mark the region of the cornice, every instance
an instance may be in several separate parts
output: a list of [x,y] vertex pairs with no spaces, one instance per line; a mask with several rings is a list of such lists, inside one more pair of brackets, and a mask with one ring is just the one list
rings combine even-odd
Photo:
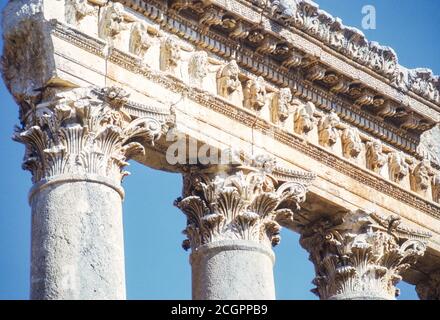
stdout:
[[[374,41],[369,41],[359,29],[344,25],[340,19],[319,8],[319,5],[309,0],[268,0],[264,1],[254,0],[235,0],[236,2],[245,4],[249,7],[261,12],[269,19],[277,21],[279,24],[292,29],[298,29],[324,44],[331,50],[340,53],[352,60],[355,65],[360,65],[364,66],[369,70],[387,79],[386,82],[407,93],[413,94],[440,106],[440,81],[439,76],[433,74],[431,69],[425,68],[421,68],[409,69],[399,64],[396,52],[390,46],[383,46]],[[337,30],[343,37],[343,45],[337,46],[332,44],[329,38],[313,31],[321,28]],[[412,85],[418,77],[423,77],[438,93],[433,97],[429,97],[423,90],[418,92]],[[347,50],[348,45],[354,41],[357,41],[366,48],[365,59],[360,59]],[[378,69],[371,65],[371,60],[387,60],[394,63],[395,67],[391,70]],[[221,0],[213,0],[214,3],[224,5],[231,1]],[[299,20],[299,15],[304,15],[303,21]],[[307,17],[310,21],[310,24],[305,23]],[[396,79],[400,76],[403,79]]]

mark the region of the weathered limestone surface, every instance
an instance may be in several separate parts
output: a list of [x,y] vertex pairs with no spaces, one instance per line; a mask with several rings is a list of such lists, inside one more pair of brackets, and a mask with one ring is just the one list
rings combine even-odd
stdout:
[[438,125],[431,129],[432,130],[426,131],[423,135],[422,134],[420,147],[422,152],[426,154],[428,158],[432,159],[438,163],[440,163],[440,143],[439,145],[440,137],[440,128]]
[[32,210],[31,299],[125,299],[126,295],[125,284],[125,273],[121,194],[98,179],[90,179],[72,176],[70,182],[68,177],[57,179],[53,182],[34,187],[33,194],[30,200]]
[[22,108],[22,127],[17,127],[14,139],[26,146],[23,168],[32,172],[34,185],[29,196],[32,212],[31,299],[125,299],[125,282],[122,207],[124,192],[120,184],[122,178],[129,173],[122,170],[129,158],[146,151],[137,140],[152,144],[168,126],[150,117],[133,119],[121,109],[127,102],[127,95],[122,89],[89,87],[69,90],[46,89],[44,100],[37,104],[32,103]]
[[275,259],[274,253],[270,247],[247,240],[224,240],[206,244],[198,248],[190,255],[190,261],[192,268],[192,297],[196,300],[222,300],[226,299],[247,300],[272,300],[276,298],[273,274],[273,270]]
[[384,219],[375,213],[368,213],[361,211],[347,213],[341,217],[323,218],[301,227],[301,244],[310,254],[310,260],[315,264],[316,276],[313,282],[317,287],[313,290],[321,299],[338,300],[393,300],[399,293],[395,286],[402,279],[401,274],[416,262],[419,257],[423,256],[426,248],[424,241],[399,226],[399,218]]
[[[345,26],[309,1],[270,1],[263,7],[260,1],[70,0],[18,0],[9,2],[3,14],[4,49],[1,70],[7,86],[19,106],[20,124],[14,137],[26,147],[23,167],[32,173],[34,186],[30,195],[33,219],[32,268],[32,297],[38,299],[84,298],[121,299],[125,298],[121,214],[123,168],[130,158],[157,169],[184,173],[184,192],[176,204],[188,217],[184,247],[191,250],[194,298],[274,299],[272,246],[278,244],[281,225],[301,234],[303,246],[308,249],[316,268],[316,293],[323,299],[394,299],[396,283],[401,279],[417,285],[420,296],[425,299],[438,297],[430,275],[440,268],[440,153],[438,149],[440,109],[439,79],[428,69],[409,70],[399,65],[393,49],[367,41],[360,31]],[[167,150],[175,142],[163,137],[170,125],[171,114],[176,136],[191,138],[211,152],[234,148],[249,155],[264,154],[277,161],[276,168],[263,161],[224,167],[201,164],[199,158],[188,170],[188,163],[169,163]],[[375,213],[354,220],[356,211]],[[399,217],[404,227],[396,227],[394,217]],[[330,224],[314,230],[324,220]],[[350,213],[340,221],[341,212]]]
[[[187,215],[188,223],[184,232],[188,238],[183,244],[184,249],[192,249],[190,260],[193,278],[193,299],[275,299],[273,272],[275,258],[271,247],[278,244],[280,240],[279,234],[280,228],[277,219],[289,219],[299,208],[299,204],[305,200],[307,181],[305,174],[302,182],[288,182],[280,183],[270,175],[273,165],[270,159],[264,159],[253,164],[257,167],[240,167],[213,168],[211,172],[190,172],[184,176],[184,197],[177,200],[176,205]],[[296,174],[301,180],[301,173]]]

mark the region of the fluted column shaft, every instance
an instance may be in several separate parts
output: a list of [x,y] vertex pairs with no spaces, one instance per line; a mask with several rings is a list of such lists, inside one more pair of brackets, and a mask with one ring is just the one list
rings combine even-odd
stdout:
[[40,103],[21,106],[22,127],[17,129],[14,139],[26,145],[26,151],[23,167],[32,172],[34,185],[30,192],[29,199],[32,211],[31,292],[31,299],[126,299],[122,210],[123,189],[120,184],[127,172],[123,171],[127,159],[145,151],[141,143],[135,141],[152,142],[162,133],[162,125],[150,117],[133,120],[122,109],[128,96],[123,90],[116,88],[91,88],[47,91]]
[[280,185],[264,170],[246,167],[241,167],[224,171],[204,172],[193,172],[184,175],[184,197],[177,200],[176,205],[187,215],[188,223],[184,232],[189,238],[184,241],[183,248],[192,250],[191,256],[193,299],[275,299],[275,290],[273,272],[275,258],[271,246],[278,244],[280,227],[276,220],[278,216],[288,217],[297,207],[297,203],[303,200],[306,190],[303,184],[286,182]]

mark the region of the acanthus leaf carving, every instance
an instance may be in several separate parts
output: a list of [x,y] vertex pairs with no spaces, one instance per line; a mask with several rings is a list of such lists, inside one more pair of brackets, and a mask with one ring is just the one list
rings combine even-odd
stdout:
[[214,7],[210,7],[206,9],[205,9],[201,16],[199,20],[199,24],[203,26],[203,30],[206,31],[213,25],[221,25],[223,22],[223,16],[224,14],[222,10],[219,10]]
[[127,160],[145,152],[144,147],[140,142],[153,143],[168,129],[168,123],[163,123],[152,117],[139,118],[134,120],[122,109],[127,102],[128,95],[122,89],[115,87],[106,88],[86,87],[55,93],[50,100],[34,105],[27,115],[22,128],[17,128],[14,139],[26,145],[26,150],[23,168],[31,171],[34,183],[55,176],[69,173],[80,174],[93,174],[114,179],[119,182],[127,173],[122,168],[128,165]]
[[305,200],[307,190],[305,185],[298,182],[287,182],[280,184],[269,174],[267,166],[263,164],[260,168],[243,167],[235,169],[231,172],[219,172],[207,173],[196,169],[184,174],[184,183],[183,198],[179,198],[175,201],[175,205],[182,210],[187,217],[188,222],[184,234],[189,238],[182,243],[185,249],[195,249],[202,245],[220,240],[233,239],[250,240],[270,246],[276,246],[280,240],[279,234],[280,226],[276,220],[280,216],[292,215],[299,209],[299,204]]
[[313,282],[317,287],[312,291],[322,299],[381,299],[392,300],[400,293],[395,286],[401,279],[401,273],[415,263],[419,257],[423,255],[426,248],[425,243],[420,240],[401,238],[397,235],[396,229],[400,220],[395,217],[382,221],[373,214],[361,210],[345,213],[339,218],[332,219],[323,217],[305,226],[301,232],[300,244],[310,253],[310,259],[315,265],[316,276]]
[[229,36],[231,39],[238,40],[247,38],[249,34],[249,31],[244,25],[241,21],[237,21],[234,29],[230,32]]
[[283,60],[282,65],[286,68],[292,68],[297,67],[301,65],[303,60],[303,56],[299,53],[292,49],[290,49],[288,54],[284,61]]
[[307,74],[306,78],[311,81],[322,80],[324,77],[326,73],[326,69],[323,66],[316,64],[312,66],[307,70]]

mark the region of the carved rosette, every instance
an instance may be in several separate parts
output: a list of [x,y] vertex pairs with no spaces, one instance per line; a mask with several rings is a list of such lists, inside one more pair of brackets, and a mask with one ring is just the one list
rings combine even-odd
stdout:
[[30,109],[22,118],[22,128],[16,128],[16,132],[13,138],[26,146],[23,168],[32,172],[34,183],[46,179],[64,174],[92,174],[120,181],[129,173],[122,169],[128,164],[127,160],[137,155],[145,153],[142,143],[153,143],[168,129],[168,124],[149,117],[132,120],[128,114],[124,112],[122,108],[127,101],[128,95],[121,89],[115,87],[100,89],[92,87],[75,89],[55,94],[49,101],[31,105]]
[[187,226],[183,233],[189,238],[182,243],[185,250],[190,248],[194,250],[202,245],[216,241],[237,239],[250,240],[270,246],[276,246],[280,240],[280,226],[276,221],[278,216],[285,218],[293,215],[299,208],[299,204],[305,200],[306,186],[297,182],[286,182],[278,186],[276,180],[267,172],[253,168],[243,167],[228,174],[224,172],[209,173],[192,172],[184,175],[184,183],[183,198],[179,198],[175,201],[175,205],[182,210],[187,217]]
[[418,295],[421,300],[440,300],[440,270],[431,273],[423,280],[416,285],[416,291]]
[[311,291],[323,299],[394,299],[399,293],[395,286],[402,279],[400,274],[416,262],[417,258],[423,255],[426,247],[424,243],[418,239],[408,239],[400,238],[398,230],[399,219],[394,217],[386,220],[381,219],[374,213],[369,214],[362,211],[358,211],[345,214],[340,221],[323,218],[314,222],[303,230],[300,243],[310,254],[310,259],[315,265],[316,276],[313,282],[317,287]]

